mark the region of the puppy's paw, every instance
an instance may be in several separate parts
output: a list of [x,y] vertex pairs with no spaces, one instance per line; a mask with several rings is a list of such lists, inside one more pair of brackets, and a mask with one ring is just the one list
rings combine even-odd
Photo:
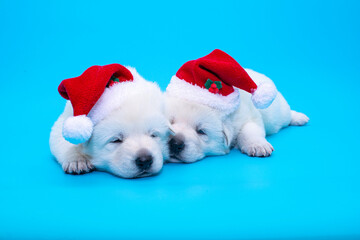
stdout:
[[90,172],[94,169],[94,167],[89,160],[85,159],[83,159],[81,160],[69,162],[64,162],[62,165],[62,167],[65,172],[65,173],[70,174],[76,175],[83,174]]
[[244,153],[252,157],[267,157],[271,155],[274,150],[273,146],[268,142],[264,139],[258,139],[260,140],[255,140],[247,143],[239,147],[239,148],[243,154]]
[[290,125],[293,126],[302,126],[308,123],[309,119],[305,114],[298,112],[292,110],[291,113],[291,120]]

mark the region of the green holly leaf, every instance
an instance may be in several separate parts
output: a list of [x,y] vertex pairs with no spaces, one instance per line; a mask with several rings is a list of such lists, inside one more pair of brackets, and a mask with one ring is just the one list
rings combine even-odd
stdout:
[[222,85],[221,81],[216,81],[214,82],[219,90],[222,88]]
[[207,80],[205,84],[205,88],[208,89],[209,89],[214,82],[212,80],[208,79]]

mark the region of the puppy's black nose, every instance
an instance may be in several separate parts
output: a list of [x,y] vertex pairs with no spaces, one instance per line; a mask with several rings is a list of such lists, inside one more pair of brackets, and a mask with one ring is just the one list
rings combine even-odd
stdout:
[[135,160],[135,163],[137,167],[141,170],[148,170],[151,166],[153,162],[153,158],[152,156],[147,150],[143,149],[138,152],[138,156]]
[[169,144],[170,152],[176,154],[180,153],[185,148],[185,144],[184,140],[185,140],[184,136],[181,134],[177,134],[171,138],[169,142]]

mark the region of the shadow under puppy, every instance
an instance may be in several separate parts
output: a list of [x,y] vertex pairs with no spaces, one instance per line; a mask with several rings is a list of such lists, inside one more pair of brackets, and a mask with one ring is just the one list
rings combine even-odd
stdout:
[[164,114],[164,101],[162,93],[157,84],[145,80],[137,73],[135,69],[116,64],[101,66],[93,66],[86,70],[81,76],[64,80],[59,87],[59,93],[66,99],[71,100],[66,103],[65,109],[53,126],[50,136],[50,145],[51,151],[66,173],[75,174],[80,174],[88,172],[95,168],[101,171],[105,171],[124,178],[132,178],[143,177],[157,174],[162,169],[163,159],[168,157],[168,149],[167,144],[170,132],[169,123]]
[[194,162],[207,156],[227,154],[233,146],[250,156],[263,157],[270,156],[274,149],[266,139],[266,135],[277,133],[280,129],[290,125],[305,125],[309,119],[304,114],[292,111],[283,96],[277,90],[273,82],[266,76],[249,69],[243,69],[231,56],[220,50],[216,49],[207,56],[185,63],[172,78],[166,90],[166,113],[172,125],[172,130],[176,133],[169,142],[170,154],[170,162]]

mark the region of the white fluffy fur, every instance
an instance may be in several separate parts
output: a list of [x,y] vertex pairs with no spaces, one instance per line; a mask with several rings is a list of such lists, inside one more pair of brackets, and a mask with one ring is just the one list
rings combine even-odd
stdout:
[[[143,177],[152,175],[157,173],[162,169],[163,163],[163,158],[167,158],[168,154],[167,140],[170,134],[168,121],[164,115],[164,105],[163,96],[160,89],[155,83],[151,83],[144,80],[136,73],[134,69],[131,70],[135,78],[138,78],[131,87],[125,87],[126,92],[114,89],[113,96],[114,106],[107,105],[106,101],[111,101],[110,97],[104,97],[97,107],[102,103],[106,113],[101,117],[97,116],[93,121],[95,121],[93,133],[91,138],[83,144],[75,145],[66,141],[62,135],[62,127],[65,120],[73,115],[73,110],[70,102],[67,102],[64,112],[55,123],[50,134],[50,144],[51,152],[62,166],[65,172],[75,174],[85,173],[95,168],[102,171],[107,171],[115,175],[126,178]],[[153,159],[153,163],[150,169],[146,172],[142,172],[136,167],[135,160],[137,158],[139,151],[144,149],[151,153]],[[123,143],[113,143],[114,139],[122,139]],[[121,93],[123,94],[121,99],[117,97],[115,93]],[[122,104],[115,104],[119,100]],[[93,111],[100,111],[100,108]]]
[[[280,129],[290,125],[305,125],[309,120],[304,114],[291,111],[290,107],[284,98],[281,93],[277,92],[276,98],[268,108],[264,109],[257,109],[254,105],[251,94],[244,91],[240,90],[240,104],[234,113],[229,115],[219,110],[186,98],[176,97],[171,94],[166,94],[167,114],[172,123],[172,128],[176,134],[183,134],[185,138],[185,149],[179,154],[175,154],[171,153],[171,162],[194,162],[210,155],[219,155],[228,153],[231,147],[235,147],[250,156],[264,157],[270,156],[273,150],[272,145],[265,139],[266,135],[277,133]],[[245,69],[258,86],[268,86],[268,89],[276,89],[274,83],[266,76],[249,69]],[[196,133],[196,128],[200,127],[207,135],[200,135]]]

